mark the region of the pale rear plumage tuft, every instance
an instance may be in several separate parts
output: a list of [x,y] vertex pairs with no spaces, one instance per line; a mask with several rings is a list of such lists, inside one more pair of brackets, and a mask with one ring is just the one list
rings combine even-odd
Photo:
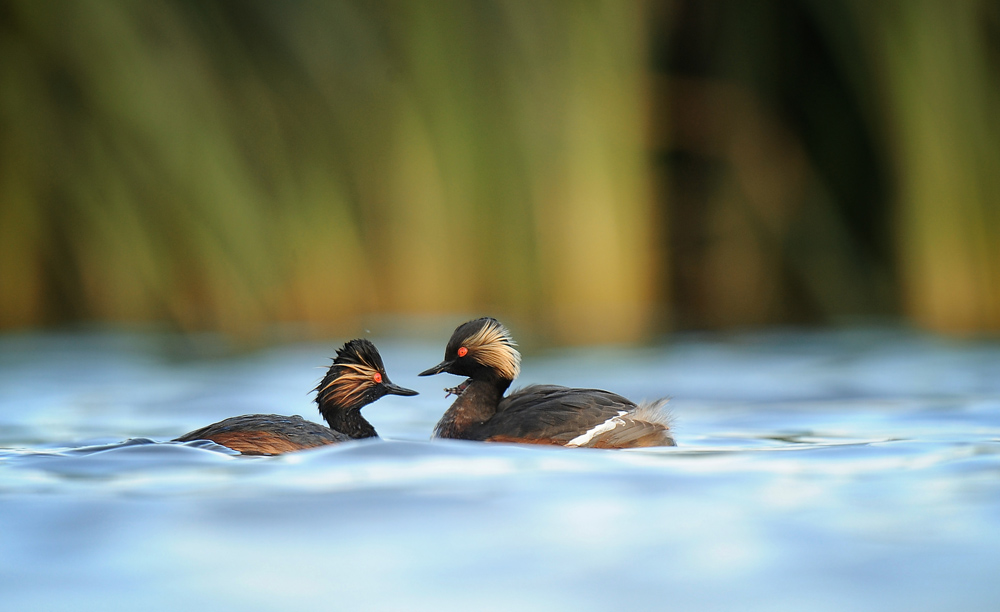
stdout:
[[673,420],[673,416],[667,406],[670,398],[662,398],[657,400],[641,402],[631,414],[636,419],[665,426],[670,429]]

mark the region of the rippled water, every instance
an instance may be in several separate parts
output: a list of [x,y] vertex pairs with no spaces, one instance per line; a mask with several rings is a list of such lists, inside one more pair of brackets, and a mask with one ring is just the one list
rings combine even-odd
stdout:
[[950,341],[896,330],[678,337],[658,349],[589,351],[526,357],[522,381],[605,387],[637,399],[671,395],[678,448],[613,452],[427,440],[446,404],[442,388],[456,383],[455,377],[416,378],[413,374],[439,361],[443,347],[376,338],[393,381],[422,392],[415,398],[389,396],[364,410],[383,437],[274,458],[241,458],[212,445],[179,445],[162,441],[228,416],[257,412],[297,413],[318,420],[310,394],[336,346],[294,345],[236,357],[214,356],[216,344],[152,335],[36,335],[0,337],[0,595],[3,609],[219,609],[532,610],[775,609],[996,610],[1000,603],[1000,344]]

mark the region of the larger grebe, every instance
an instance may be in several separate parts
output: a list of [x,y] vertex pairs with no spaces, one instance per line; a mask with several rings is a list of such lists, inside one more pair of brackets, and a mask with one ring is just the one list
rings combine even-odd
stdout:
[[179,437],[175,441],[209,440],[247,455],[272,455],[351,440],[378,436],[375,429],[360,413],[361,408],[388,394],[407,396],[418,395],[415,391],[392,384],[386,374],[381,357],[374,344],[366,339],[356,339],[347,343],[337,351],[337,355],[324,378],[316,388],[316,401],[320,412],[330,427],[325,427],[297,416],[255,414],[229,418]]
[[445,372],[468,377],[460,386],[447,390],[459,395],[437,424],[434,433],[436,437],[487,441],[561,445],[575,447],[621,448],[675,445],[664,409],[665,399],[638,405],[619,395],[598,389],[581,389],[552,385],[530,385],[503,398],[504,393],[520,372],[520,355],[507,329],[498,320],[486,317],[467,322],[456,329],[446,348],[444,361],[419,374],[425,376]]

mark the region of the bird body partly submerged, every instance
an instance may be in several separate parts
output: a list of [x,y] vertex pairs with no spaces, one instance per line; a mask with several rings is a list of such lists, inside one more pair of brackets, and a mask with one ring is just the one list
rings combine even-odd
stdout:
[[193,431],[174,440],[182,442],[209,440],[247,455],[273,455],[362,438],[377,437],[376,429],[359,413],[362,407],[388,394],[410,396],[418,393],[390,383],[377,348],[367,339],[357,339],[347,343],[337,351],[337,355],[324,378],[316,389],[316,400],[320,412],[330,427],[325,427],[297,416],[258,414],[233,417]]
[[505,393],[520,370],[520,356],[508,331],[496,319],[484,318],[468,322],[457,328],[446,349],[444,361],[420,374],[427,375],[443,372],[467,376],[468,380],[452,390],[459,395],[435,427],[435,436],[444,438],[601,448],[625,448],[675,445],[671,432],[664,399],[638,405],[624,397],[604,390],[572,388],[554,385],[531,385],[504,397]]
[[228,418],[179,437],[175,441],[209,440],[246,455],[273,455],[352,440],[348,435],[298,416],[286,416],[270,414],[255,414]]
[[[475,383],[470,383],[435,428],[435,436],[485,441],[561,445],[575,447],[614,448],[664,446],[674,445],[667,416],[663,409],[666,400],[637,405],[623,396],[603,390],[572,388],[554,385],[532,385],[519,390],[500,400],[493,415],[484,420],[462,419],[463,405],[476,397]],[[471,390],[473,395],[462,401]]]

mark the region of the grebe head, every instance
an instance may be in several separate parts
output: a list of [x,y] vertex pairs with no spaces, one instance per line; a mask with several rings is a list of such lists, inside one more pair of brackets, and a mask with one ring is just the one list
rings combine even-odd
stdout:
[[498,379],[512,382],[519,374],[521,356],[508,330],[496,318],[484,317],[460,325],[453,334],[446,348],[444,361],[418,375],[424,376],[446,372],[479,380]]
[[366,339],[356,339],[348,342],[337,351],[337,356],[323,379],[316,388],[316,401],[323,413],[329,410],[338,410],[345,411],[360,408],[388,394],[407,396],[417,395],[418,392],[392,384],[387,375],[380,355],[373,343]]

